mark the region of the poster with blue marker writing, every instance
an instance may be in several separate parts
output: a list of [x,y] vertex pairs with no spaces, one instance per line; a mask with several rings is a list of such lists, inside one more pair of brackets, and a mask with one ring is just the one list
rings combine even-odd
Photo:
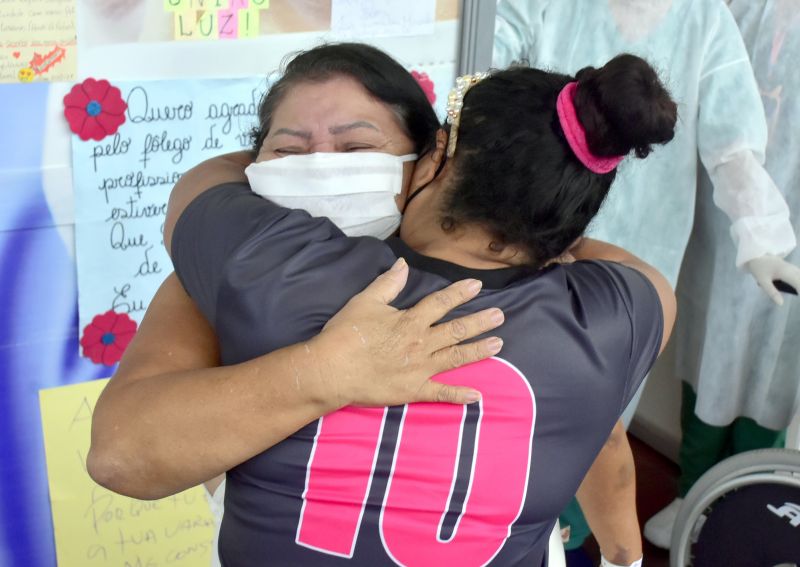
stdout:
[[217,155],[250,147],[249,131],[256,125],[258,104],[266,85],[264,78],[229,80],[163,81],[109,84],[103,81],[86,80],[65,97],[65,115],[73,131],[72,152],[75,198],[77,268],[82,353],[98,364],[112,365],[119,360],[158,287],[173,268],[164,247],[162,233],[170,191],[183,172],[204,160]]

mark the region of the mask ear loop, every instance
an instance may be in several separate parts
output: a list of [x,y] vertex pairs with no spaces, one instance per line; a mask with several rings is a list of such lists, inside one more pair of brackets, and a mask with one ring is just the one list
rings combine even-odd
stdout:
[[413,199],[420,194],[423,190],[427,188],[433,180],[432,180],[427,183],[423,185],[413,192],[407,199],[401,212],[404,216],[408,207],[408,206]]
[[[450,157],[445,150],[445,152],[434,173],[432,179],[420,187],[410,195],[403,206],[403,210],[399,212],[402,215],[406,214],[406,209],[408,209],[408,204],[418,195],[428,188],[428,185],[434,182],[439,175],[444,169],[444,167],[447,163],[447,161]],[[430,151],[425,153],[422,157],[427,156]]]
[[428,182],[416,189],[407,199],[405,203],[401,212],[404,215],[410,202],[416,197],[432,183],[439,175],[443,170],[447,160],[447,156],[445,155],[437,167],[433,178]]

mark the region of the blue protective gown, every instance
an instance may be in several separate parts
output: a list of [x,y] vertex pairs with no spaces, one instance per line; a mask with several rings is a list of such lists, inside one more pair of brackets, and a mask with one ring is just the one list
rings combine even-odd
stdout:
[[713,181],[715,202],[729,217],[728,226],[737,248],[735,262],[738,266],[767,253],[786,255],[796,244],[785,201],[762,166],[767,131],[764,113],[750,63],[735,21],[723,0],[501,0],[498,5],[493,65],[503,68],[514,61],[525,60],[532,66],[573,74],[585,66],[600,66],[623,51],[647,58],[659,71],[679,107],[680,118],[674,140],[644,160],[625,159],[606,202],[588,234],[623,247],[655,266],[675,285],[693,221],[697,189],[698,156]]
[[[701,180],[696,219],[679,285],[680,314],[675,334],[678,373],[697,391],[696,415],[707,423],[723,427],[739,416],[752,418],[765,428],[780,429],[787,427],[800,405],[800,302],[788,296],[783,307],[777,307],[762,294],[752,279],[737,277],[733,265],[734,249],[726,235],[727,220],[713,205],[709,181]],[[784,192],[797,229],[800,212],[800,141],[796,135],[800,122],[800,75],[797,71],[797,58],[800,54],[800,0],[732,0],[730,7],[739,24],[755,70],[769,125],[769,142],[766,155],[766,169]],[[800,253],[796,250],[786,259],[795,264],[800,263]]]

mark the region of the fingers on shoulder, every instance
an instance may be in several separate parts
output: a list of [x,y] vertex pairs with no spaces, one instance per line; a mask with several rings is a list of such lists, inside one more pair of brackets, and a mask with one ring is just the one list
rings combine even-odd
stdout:
[[370,298],[384,304],[388,304],[395,300],[404,287],[407,282],[408,274],[408,266],[404,259],[400,258],[395,263],[389,270],[381,274],[360,293],[356,297]]
[[427,321],[432,324],[444,317],[448,312],[474,298],[480,291],[482,285],[480,281],[471,279],[457,282],[443,289],[428,295],[424,298],[414,307],[411,310],[423,320]]

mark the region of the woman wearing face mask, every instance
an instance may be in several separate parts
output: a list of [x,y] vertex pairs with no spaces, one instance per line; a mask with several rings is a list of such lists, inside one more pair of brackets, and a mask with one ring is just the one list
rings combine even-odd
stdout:
[[[134,493],[146,498],[175,492],[209,479],[205,484],[214,496],[211,507],[221,514],[223,487],[218,452],[245,448],[231,446],[230,439],[258,431],[257,439],[247,439],[265,449],[326,412],[328,389],[321,379],[347,375],[351,387],[339,393],[354,403],[377,405],[418,401],[444,401],[463,404],[474,401],[477,391],[429,381],[431,375],[496,354],[501,346],[491,337],[464,345],[456,345],[502,324],[502,312],[493,308],[435,326],[447,311],[478,293],[480,281],[463,281],[433,294],[412,309],[400,311],[387,306],[403,286],[409,270],[404,265],[383,275],[350,302],[337,316],[360,330],[356,336],[345,325],[332,326],[315,338],[241,364],[220,367],[219,350],[213,331],[173,275],[168,278],[155,296],[139,330],[100,401],[94,416],[94,439],[87,466],[95,479],[121,492]],[[385,54],[367,45],[344,44],[318,47],[295,58],[261,107],[261,125],[270,124],[277,102],[292,85],[332,75],[355,78],[396,113],[377,134],[374,125],[380,122],[353,124],[363,117],[330,89],[324,98],[342,107],[344,127],[334,132],[329,151],[347,152],[376,145],[383,151],[393,150],[396,138],[411,142],[417,152],[429,150],[440,125],[423,92],[407,71]],[[188,191],[223,181],[245,180],[243,171],[258,150],[214,159],[186,173],[173,194],[173,210]],[[365,190],[380,192],[378,217],[370,217],[376,235],[386,230],[380,218],[388,208],[394,229],[399,223],[398,194],[402,189],[396,163],[385,177],[376,172],[366,181],[379,181]],[[354,223],[330,209],[316,210],[317,196],[299,204],[322,215],[329,214],[348,232]],[[297,152],[297,144],[311,141],[273,129],[272,134],[288,143],[276,153]],[[338,173],[324,165],[313,173],[330,179]],[[182,446],[182,464],[172,463],[177,442]],[[256,130],[256,150],[262,145],[258,137],[268,126]],[[300,371],[305,376],[302,390],[296,387]],[[306,184],[306,194],[314,194],[314,187]],[[394,159],[387,152],[380,157]]]
[[[465,275],[482,279],[484,290],[477,302],[502,305],[512,313],[503,329],[509,355],[441,379],[476,386],[484,394],[480,406],[465,414],[463,452],[458,456],[462,414],[450,414],[443,405],[371,410],[341,409],[265,452],[252,439],[261,432],[238,430],[232,450],[203,453],[221,471],[231,467],[221,554],[231,564],[253,564],[270,557],[282,564],[328,564],[339,554],[369,565],[394,560],[409,564],[542,563],[547,536],[556,514],[574,491],[627,400],[657,354],[674,317],[672,293],[659,274],[620,249],[588,241],[573,252],[580,259],[602,260],[563,265],[552,264],[578,239],[606,195],[621,157],[634,148],[643,157],[653,144],[671,139],[676,110],[661,87],[643,93],[636,85],[653,85],[654,71],[637,58],[622,57],[602,69],[582,72],[579,85],[566,76],[524,69],[501,72],[471,88],[461,111],[455,100],[450,144],[452,157],[438,174],[447,143],[443,132],[414,168],[408,166],[400,194],[414,191],[398,239],[346,238],[330,221],[280,207],[254,196],[246,186],[233,184],[203,191],[218,180],[201,171],[200,185],[174,195],[165,236],[172,240],[172,253],[180,278],[219,335],[223,362],[231,365],[277,348],[322,325],[370,276],[402,254],[412,266],[411,283],[398,302],[402,305]],[[397,128],[396,113],[356,80],[329,73],[326,77],[294,84],[265,124],[272,153],[340,148],[340,133],[362,130],[379,132],[371,147],[403,156],[417,149]],[[352,404],[350,375],[330,380],[322,414]],[[118,449],[122,461],[131,444],[124,433],[103,434],[96,412],[97,456]],[[107,485],[140,495],[166,490],[124,475],[106,477]],[[563,402],[587,417],[583,424],[567,423]],[[363,330],[335,318],[329,328],[347,328],[368,342]],[[655,117],[647,124],[630,121],[626,108]],[[249,442],[247,463],[231,455]],[[620,111],[613,117],[597,110],[605,102]],[[628,133],[624,140],[607,133],[613,128]],[[184,431],[201,448],[204,440]],[[163,461],[181,460],[165,451]]]
[[[254,192],[284,207],[304,210],[315,217],[327,217],[348,236],[370,236],[383,239],[395,233],[399,226],[407,188],[403,182],[404,164],[418,160],[418,153],[399,155],[387,152],[396,150],[409,141],[401,130],[406,130],[414,142],[412,151],[426,153],[431,149],[439,123],[429,104],[420,96],[420,90],[405,70],[383,53],[363,45],[346,44],[318,48],[296,58],[290,63],[281,80],[273,86],[260,107],[259,116],[261,126],[252,133],[254,151],[232,154],[211,160],[206,165],[211,169],[229,164],[239,173],[243,168],[250,186]],[[296,128],[294,117],[319,104],[316,100],[296,96],[286,101],[289,90],[298,83],[312,83],[328,76],[333,69],[340,74],[348,68],[373,95],[393,107],[403,128],[392,133],[385,127],[379,129],[373,121],[345,118],[331,128],[329,140],[314,145],[310,129]],[[224,506],[225,482],[223,475],[204,484],[211,494],[212,509],[219,528]],[[341,115],[358,117],[336,93],[342,86],[337,85],[325,91],[324,97]],[[380,78],[360,71],[369,64],[382,71]],[[283,105],[277,126],[271,128],[278,105]],[[288,123],[280,122],[286,114],[292,117]],[[318,112],[325,115],[327,108]]]

